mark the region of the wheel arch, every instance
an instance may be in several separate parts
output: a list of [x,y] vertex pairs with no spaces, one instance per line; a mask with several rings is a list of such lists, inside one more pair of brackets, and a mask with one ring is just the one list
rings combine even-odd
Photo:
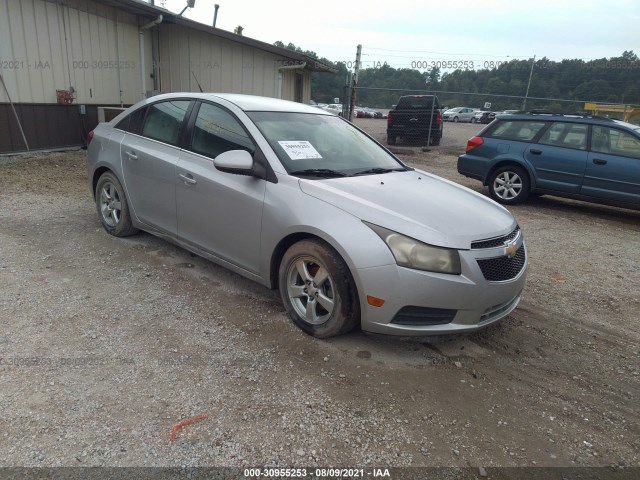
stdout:
[[527,174],[529,178],[530,186],[532,191],[536,186],[535,178],[530,169],[529,166],[522,162],[514,159],[504,159],[495,163],[487,172],[483,180],[483,185],[488,187],[489,180],[495,171],[500,168],[507,166],[515,166],[524,169]]
[[358,282],[356,276],[354,275],[352,262],[345,254],[341,248],[337,247],[335,243],[325,237],[309,232],[300,231],[300,232],[291,233],[281,239],[273,250],[271,256],[269,268],[269,288],[273,289],[277,289],[279,281],[278,279],[280,264],[287,250],[293,245],[303,240],[317,240],[325,244],[337,253],[345,264],[351,277],[353,288],[356,290],[355,295],[359,298],[358,294],[359,290]]
[[101,176],[105,173],[111,173],[119,180],[124,189],[124,184],[115,171],[110,168],[106,166],[100,166],[94,170],[92,178],[92,189],[91,189],[94,200],[95,200],[96,190],[97,184]]
[[296,233],[292,233],[281,239],[272,252],[269,267],[269,288],[276,289],[278,285],[278,273],[280,264],[285,253],[292,245],[302,240],[315,238],[325,241],[317,236],[307,232],[298,232]]

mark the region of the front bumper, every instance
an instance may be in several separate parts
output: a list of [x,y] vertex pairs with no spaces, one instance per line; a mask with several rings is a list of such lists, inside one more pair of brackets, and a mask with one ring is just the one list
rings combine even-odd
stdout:
[[[362,315],[361,326],[363,330],[383,334],[415,336],[450,334],[476,331],[494,323],[505,317],[517,307],[526,280],[527,268],[526,248],[520,234],[516,245],[524,249],[525,260],[522,268],[514,278],[504,281],[487,281],[477,260],[499,259],[505,256],[505,247],[460,251],[462,275],[441,274],[410,269],[393,265],[359,269],[357,273],[363,289]],[[383,307],[373,307],[366,302],[366,295],[384,299]]]

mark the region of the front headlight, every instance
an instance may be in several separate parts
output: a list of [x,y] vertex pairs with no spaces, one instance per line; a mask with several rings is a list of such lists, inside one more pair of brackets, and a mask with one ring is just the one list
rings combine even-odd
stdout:
[[367,222],[363,222],[373,230],[387,245],[391,251],[398,265],[409,268],[434,272],[459,275],[461,272],[461,267],[459,254],[457,250],[438,247],[433,246],[423,243],[401,234]]

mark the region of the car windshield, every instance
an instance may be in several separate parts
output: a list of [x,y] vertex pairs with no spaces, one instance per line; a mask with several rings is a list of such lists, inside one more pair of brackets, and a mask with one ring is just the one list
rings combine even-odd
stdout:
[[376,174],[409,169],[390,154],[348,122],[335,116],[285,112],[246,112],[264,136],[278,156],[289,174],[322,177],[336,177],[363,174]]
[[637,125],[633,124],[623,121],[617,120],[613,120],[614,123],[618,125],[622,126],[634,131],[636,133],[640,133],[640,127]]

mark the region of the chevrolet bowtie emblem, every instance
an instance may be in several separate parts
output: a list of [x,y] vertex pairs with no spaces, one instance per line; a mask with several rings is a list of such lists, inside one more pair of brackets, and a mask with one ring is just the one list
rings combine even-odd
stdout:
[[508,244],[506,248],[506,253],[509,258],[513,258],[515,255],[517,251],[517,246],[514,244]]

